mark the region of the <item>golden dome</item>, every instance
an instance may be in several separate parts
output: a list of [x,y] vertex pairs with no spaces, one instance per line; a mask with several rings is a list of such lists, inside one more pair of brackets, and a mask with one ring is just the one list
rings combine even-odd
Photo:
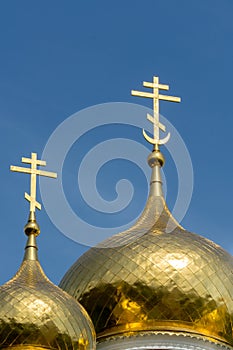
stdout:
[[232,325],[233,319],[233,258],[219,246],[201,236],[188,232],[178,225],[167,208],[162,193],[159,162],[154,163],[152,173],[151,190],[145,210],[135,225],[128,230],[112,237],[96,247],[92,248],[76,261],[63,278],[59,286],[77,299],[85,307],[92,319],[97,333],[97,339],[102,340],[119,335],[136,334],[146,332],[177,334],[184,334],[196,338],[207,339],[215,343],[233,345]]
[[24,259],[16,275],[8,282],[0,287],[0,340],[1,348],[8,348],[15,349],[22,348],[30,350],[33,349],[78,349],[82,350],[87,349],[91,350],[95,348],[95,332],[91,321],[87,313],[81,305],[69,295],[53,284],[45,275],[37,258],[36,236],[40,231],[35,228],[36,221],[31,219],[25,229],[28,235],[28,239]]

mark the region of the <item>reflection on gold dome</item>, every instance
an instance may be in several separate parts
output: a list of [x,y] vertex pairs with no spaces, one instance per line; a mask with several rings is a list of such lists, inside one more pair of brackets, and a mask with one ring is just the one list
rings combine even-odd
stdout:
[[188,257],[180,253],[178,254],[168,254],[165,258],[171,266],[172,266],[176,269],[182,269],[186,267],[189,263],[189,261]]
[[232,297],[233,283],[233,258],[219,246],[202,237],[187,231],[177,224],[167,208],[162,193],[157,163],[152,172],[152,180],[150,195],[145,209],[138,221],[132,228],[107,240],[100,245],[89,250],[74,264],[66,274],[59,285],[82,303],[91,317],[97,333],[97,339],[101,340],[110,337],[148,331],[182,333],[217,342],[233,345],[232,327],[233,317],[233,301]]

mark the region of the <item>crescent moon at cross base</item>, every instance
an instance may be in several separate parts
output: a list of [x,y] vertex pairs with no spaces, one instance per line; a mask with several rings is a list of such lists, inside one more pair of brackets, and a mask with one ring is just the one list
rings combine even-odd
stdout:
[[156,144],[159,145],[166,144],[170,138],[170,131],[165,138],[157,140],[147,135],[144,129],[143,130],[143,135],[146,140],[150,143],[154,145]]

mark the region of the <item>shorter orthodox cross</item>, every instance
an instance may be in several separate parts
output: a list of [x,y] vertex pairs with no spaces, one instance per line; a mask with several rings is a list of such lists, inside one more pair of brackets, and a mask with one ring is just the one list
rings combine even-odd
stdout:
[[158,149],[158,145],[164,144],[168,141],[170,137],[170,132],[164,139],[160,139],[159,133],[160,129],[164,132],[166,131],[166,127],[159,121],[159,100],[163,100],[173,102],[179,102],[182,100],[178,97],[170,96],[160,94],[158,90],[169,90],[169,85],[159,84],[159,77],[153,77],[153,82],[143,82],[143,87],[153,88],[153,93],[132,90],[131,93],[134,96],[144,97],[153,99],[153,117],[148,112],[147,118],[153,125],[153,138],[147,135],[143,128],[143,135],[147,141],[154,145],[154,149]]
[[31,158],[26,158],[22,157],[22,163],[24,163],[31,164],[31,168],[25,168],[16,166],[12,166],[11,165],[10,170],[16,172],[20,172],[24,173],[31,174],[30,189],[30,196],[29,194],[25,192],[25,197],[30,203],[30,212],[35,212],[36,208],[41,209],[41,205],[40,203],[36,201],[36,185],[37,175],[39,175],[53,178],[57,178],[57,174],[52,172],[44,171],[37,169],[37,165],[42,166],[46,166],[46,161],[40,160],[37,159],[37,154],[35,153],[31,153]]

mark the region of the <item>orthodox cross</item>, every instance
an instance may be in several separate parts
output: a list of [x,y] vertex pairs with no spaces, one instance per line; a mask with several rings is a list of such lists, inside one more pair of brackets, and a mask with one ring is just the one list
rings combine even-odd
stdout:
[[179,102],[182,100],[178,97],[170,96],[160,94],[158,90],[169,90],[169,85],[159,84],[159,77],[153,76],[153,82],[143,82],[143,86],[149,88],[153,89],[152,93],[148,92],[144,92],[132,90],[130,95],[149,98],[153,98],[153,117],[148,112],[147,118],[153,125],[153,138],[147,135],[143,128],[143,134],[146,140],[150,143],[154,145],[154,149],[158,149],[159,145],[167,143],[170,137],[170,133],[169,132],[165,138],[161,139],[159,134],[160,128],[164,132],[166,131],[166,127],[160,122],[159,117],[159,100],[163,100],[173,102]]
[[30,203],[30,212],[35,212],[36,208],[41,209],[41,205],[40,203],[36,201],[36,185],[37,175],[39,175],[53,178],[57,178],[57,174],[52,172],[44,171],[37,169],[37,166],[46,166],[46,161],[40,160],[37,159],[37,154],[35,153],[31,153],[31,158],[26,158],[22,157],[22,163],[24,163],[31,164],[31,168],[25,168],[16,166],[12,166],[11,165],[10,170],[16,172],[20,172],[24,173],[31,174],[30,189],[30,196],[29,194],[25,192],[25,197]]

